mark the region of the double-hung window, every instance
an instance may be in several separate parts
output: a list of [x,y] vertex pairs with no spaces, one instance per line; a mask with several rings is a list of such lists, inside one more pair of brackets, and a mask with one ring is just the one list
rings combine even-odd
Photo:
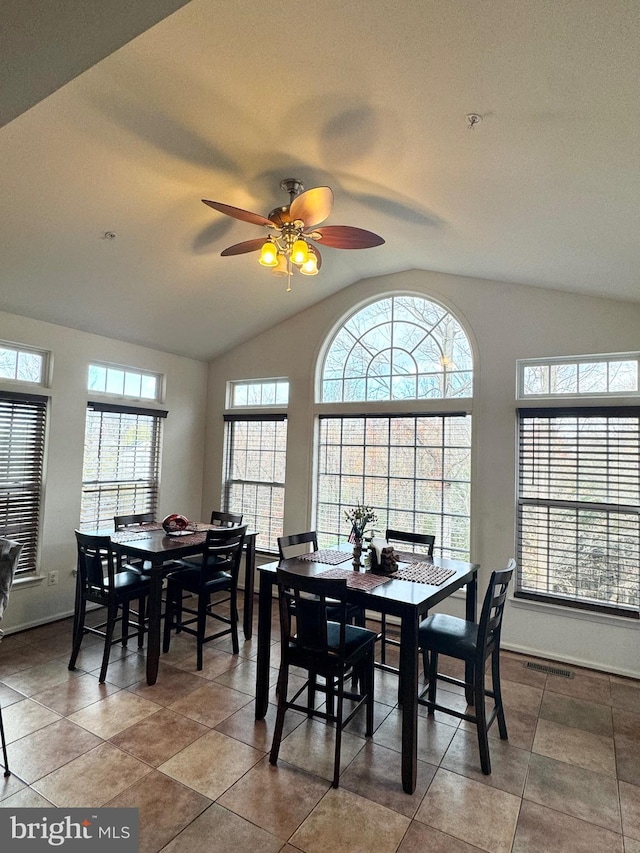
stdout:
[[152,512],[156,511],[158,495],[161,428],[166,411],[102,402],[89,402],[87,410],[80,528],[86,531],[112,527],[114,515]]
[[635,618],[640,616],[640,407],[634,404],[640,394],[640,352],[524,360],[518,363],[518,396],[521,401],[535,400],[536,407],[519,408],[519,465],[517,521],[518,570],[515,596]]
[[47,398],[43,396],[1,391],[0,396],[0,535],[22,543],[23,547],[17,569],[18,573],[35,572],[38,546],[39,521],[42,497]]
[[243,514],[243,523],[258,531],[257,545],[262,551],[277,552],[277,539],[283,532],[287,430],[286,412],[273,410],[285,408],[288,402],[288,379],[270,379],[233,382],[229,383],[229,408],[235,410],[224,415],[225,427],[225,467],[223,485],[223,501],[226,510]]

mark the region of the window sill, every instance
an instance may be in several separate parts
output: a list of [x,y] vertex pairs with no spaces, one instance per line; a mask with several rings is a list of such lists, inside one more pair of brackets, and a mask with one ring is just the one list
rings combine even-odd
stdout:
[[640,620],[593,611],[579,610],[561,605],[535,601],[510,596],[509,601],[511,607],[541,614],[555,615],[564,618],[569,618],[591,623],[605,624],[610,626],[621,627],[640,631]]

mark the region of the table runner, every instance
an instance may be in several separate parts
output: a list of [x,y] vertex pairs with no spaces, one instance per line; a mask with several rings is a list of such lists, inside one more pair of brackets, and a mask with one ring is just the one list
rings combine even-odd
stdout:
[[417,562],[407,567],[401,567],[392,575],[395,579],[404,580],[438,586],[442,585],[447,579],[455,575],[455,570],[445,568],[429,563],[421,562]]
[[335,565],[346,561],[352,559],[352,554],[348,552],[331,549],[322,549],[300,555],[298,559],[320,563]]
[[374,575],[370,573],[357,572],[351,569],[342,569],[337,568],[323,571],[318,576],[329,579],[341,579],[346,578],[348,587],[356,589],[369,590],[387,582],[390,578],[382,576]]

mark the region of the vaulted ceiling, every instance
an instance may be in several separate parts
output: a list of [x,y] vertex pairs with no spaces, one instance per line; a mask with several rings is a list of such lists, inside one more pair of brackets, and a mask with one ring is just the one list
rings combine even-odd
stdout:
[[[640,109],[640,8],[635,0],[532,0],[368,0],[364,3],[323,0],[310,3],[197,0],[141,0],[103,4],[60,0],[52,17],[48,3],[9,1],[10,15],[3,22],[0,109],[0,309],[198,358],[208,359],[360,279],[415,267],[475,277],[519,283],[640,301]],[[364,251],[324,250],[322,271],[314,278],[294,276],[292,292],[257,264],[257,254],[220,258],[225,246],[262,235],[260,226],[230,219],[200,203],[205,197],[264,214],[289,200],[278,185],[289,177],[334,189],[335,207],[327,224],[356,225],[384,236],[385,245]],[[466,116],[473,112],[483,120],[470,130]]]

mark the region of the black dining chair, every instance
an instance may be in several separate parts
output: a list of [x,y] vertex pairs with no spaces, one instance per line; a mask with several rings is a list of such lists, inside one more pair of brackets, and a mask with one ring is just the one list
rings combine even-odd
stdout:
[[[131,627],[137,630],[139,648],[143,646],[145,629],[144,618],[146,600],[149,589],[149,578],[132,569],[126,564],[121,564],[111,546],[110,537],[82,533],[76,529],[77,556],[76,597],[74,619],[72,652],[68,666],[69,670],[74,670],[83,637],[88,633],[102,637],[105,641],[99,682],[104,683],[106,676],[111,646],[119,641],[126,647]],[[95,627],[86,625],[86,607],[89,602],[98,604],[106,608],[106,620]],[[135,623],[130,623],[130,603],[135,600],[138,604],[137,619]],[[115,625],[121,621],[121,636],[114,638]]]
[[[304,532],[278,537],[277,541],[280,560],[292,556],[296,556],[305,553],[313,552],[318,550],[318,543],[316,530]],[[300,548],[302,545],[311,547]]]
[[[488,776],[491,772],[488,738],[488,730],[497,718],[500,738],[506,741],[508,737],[501,694],[499,660],[501,629],[508,586],[516,566],[515,560],[511,559],[505,569],[493,572],[485,595],[480,620],[476,623],[443,614],[432,614],[419,625],[419,644],[423,654],[424,673],[427,684],[420,694],[419,702],[427,706],[430,717],[437,710],[476,724],[482,773]],[[437,704],[437,679],[473,690],[475,713],[465,713]],[[463,661],[472,667],[472,683],[438,673],[438,657],[440,653]],[[491,657],[492,690],[485,687],[485,673],[486,661]],[[486,695],[494,700],[494,706],[487,718],[485,700]]]
[[[114,516],[114,529],[116,532],[128,528],[141,526],[141,525],[155,522],[155,512],[146,512],[142,513],[119,515]],[[127,563],[129,567],[140,572],[148,572],[151,567],[150,562],[146,562],[136,557],[124,556],[120,555],[120,560]]]
[[[432,558],[434,549],[435,536],[428,534],[424,534],[398,530],[387,528],[385,537],[390,544],[399,543],[414,546],[418,546],[418,552],[426,555],[427,557]],[[388,636],[387,631],[386,614],[381,614],[380,647],[380,667],[389,671],[397,672],[397,668],[388,665],[386,656],[387,646],[400,647],[400,641],[393,637]],[[416,550],[413,546],[411,550]]]
[[[0,622],[2,620],[12,587],[16,569],[23,546],[22,543],[4,538],[0,538]],[[2,749],[4,768],[4,777],[11,776],[8,759],[7,749],[1,705],[0,706],[0,737]]]
[[[238,527],[223,527],[207,530],[202,565],[194,566],[184,561],[179,571],[172,572],[167,575],[167,607],[165,617],[163,648],[164,653],[169,652],[171,631],[174,627],[177,633],[183,631],[197,637],[197,670],[203,670],[203,645],[210,641],[231,633],[233,653],[239,654],[237,598],[238,575],[246,527]],[[211,634],[206,634],[207,618],[212,618],[227,626]],[[197,596],[197,609],[186,607],[182,596],[185,591]],[[227,593],[224,597],[211,600],[212,594]],[[226,603],[230,605],[228,613],[223,610]]]
[[[293,709],[335,724],[335,741],[333,787],[339,786],[341,741],[343,730],[361,708],[366,705],[366,737],[373,735],[374,685],[374,647],[377,636],[375,632],[349,623],[346,597],[347,579],[333,580],[304,576],[278,569],[277,576],[281,638],[281,660],[277,685],[278,706],[270,757],[271,765],[277,764],[286,712]],[[306,669],[309,679],[292,697],[288,699],[290,668]],[[359,687],[358,693],[345,690],[345,681],[348,674],[355,674]],[[324,692],[326,696],[325,710],[316,706],[316,691]],[[348,714],[344,714],[344,699],[356,702]],[[307,704],[297,702],[306,690]],[[318,683],[318,676],[325,678],[323,683]]]
[[[243,518],[243,514],[239,513],[235,513],[219,510],[212,510],[210,517],[210,524],[219,527],[232,527],[242,525]],[[184,558],[182,562],[192,566],[201,567],[203,558],[201,554],[197,554]]]

